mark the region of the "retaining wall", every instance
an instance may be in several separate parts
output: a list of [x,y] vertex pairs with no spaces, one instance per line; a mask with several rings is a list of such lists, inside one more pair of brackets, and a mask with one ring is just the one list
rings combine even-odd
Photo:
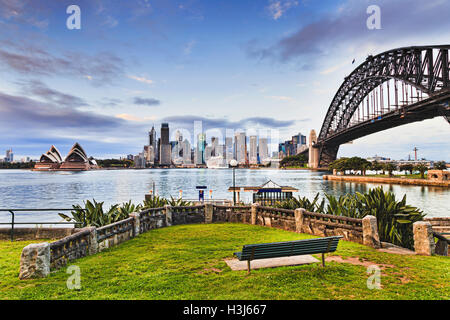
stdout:
[[140,234],[153,229],[182,224],[224,222],[243,223],[278,228],[290,231],[321,236],[342,235],[347,240],[365,244],[377,248],[379,244],[376,217],[369,216],[362,219],[356,219],[309,212],[303,209],[290,210],[267,207],[262,207],[256,204],[249,206],[229,206],[206,204],[186,207],[164,207],[144,210],[140,212],[132,213],[129,218],[100,228],[91,227],[80,229],[75,229],[75,233],[53,243],[32,244],[23,249],[21,260],[21,270],[19,278],[23,279],[47,276],[51,267],[55,269],[65,266],[69,261],[99,252],[128,240]]

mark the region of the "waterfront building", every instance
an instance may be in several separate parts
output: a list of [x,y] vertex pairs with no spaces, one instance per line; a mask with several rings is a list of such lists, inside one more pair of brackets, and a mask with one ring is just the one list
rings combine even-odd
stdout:
[[157,143],[156,131],[153,125],[152,128],[149,133],[149,145],[153,151],[151,157],[150,155],[150,159],[148,161],[153,164],[154,164],[157,157],[158,152]]
[[257,164],[258,162],[257,150],[258,140],[257,142],[258,138],[257,136],[250,136],[249,139],[249,163],[252,164]]
[[144,152],[142,152],[135,156],[134,157],[134,168],[145,168],[146,166],[146,158]]
[[259,158],[261,163],[264,164],[268,163],[271,161],[267,159],[269,159],[268,140],[267,138],[260,138],[259,141]]
[[217,137],[212,137],[211,140],[211,156],[217,156],[216,152],[217,146],[218,148],[218,143],[219,141]]
[[196,165],[200,165],[205,164],[205,160],[204,156],[206,144],[206,136],[204,133],[200,133],[199,135],[198,133],[197,142],[196,152],[195,163]]
[[72,171],[83,171],[98,168],[96,161],[91,157],[89,159],[83,148],[77,143],[75,143],[64,160],[63,162],[61,155],[56,147],[52,145],[48,152],[41,155],[39,162],[35,164],[34,170],[41,171],[63,170]]
[[[306,136],[305,136],[300,133],[299,133],[296,135],[292,136],[293,154],[297,154],[301,152],[300,150],[302,150],[302,147],[306,147],[307,142],[306,141]],[[304,148],[303,149],[304,151]]]
[[248,163],[247,158],[247,150],[246,137],[245,132],[240,132],[235,134],[235,145],[236,159],[238,163],[238,164],[245,165]]
[[186,138],[182,143],[183,162],[183,164],[190,164],[192,163],[191,156],[191,146],[188,140]]
[[168,123],[162,123],[161,126],[160,150],[160,162],[159,160],[160,165],[170,165],[171,163],[171,146],[169,142],[169,127]]
[[128,160],[129,160],[133,161],[134,157],[132,154],[128,154],[126,158]]
[[229,164],[232,159],[236,159],[234,158],[233,145],[233,138],[231,137],[226,137],[225,140],[225,156],[227,164]]
[[213,149],[211,145],[207,145],[205,148],[204,157],[205,164],[213,155],[212,153]]
[[14,160],[14,155],[11,147],[9,150],[6,150],[6,156],[4,160],[6,162],[10,162],[11,164]]

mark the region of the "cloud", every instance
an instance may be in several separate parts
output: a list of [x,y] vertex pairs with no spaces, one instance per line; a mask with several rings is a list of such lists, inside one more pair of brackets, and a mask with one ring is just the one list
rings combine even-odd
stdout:
[[27,81],[19,81],[18,84],[22,86],[22,90],[27,96],[32,95],[40,98],[47,102],[53,103],[57,105],[62,106],[70,107],[74,108],[88,105],[83,99],[72,95],[60,92],[56,90],[50,88],[42,82],[38,80],[31,80]]
[[29,76],[64,76],[72,78],[76,76],[87,78],[95,85],[101,85],[112,82],[123,74],[124,63],[121,58],[107,52],[101,52],[94,55],[88,55],[77,52],[65,52],[58,56],[50,53],[45,49],[39,46],[14,44],[10,41],[2,41],[0,48],[0,65],[6,66],[12,71]]
[[[419,0],[399,0],[395,1],[381,0],[377,2],[381,9],[381,18],[382,30],[369,30],[366,25],[367,15],[366,10],[369,5],[373,4],[373,0],[347,0],[341,7],[322,16],[318,19],[302,26],[296,31],[280,39],[274,44],[263,47],[259,45],[260,41],[253,40],[248,42],[247,49],[249,56],[261,59],[272,58],[282,62],[286,62],[293,59],[303,60],[308,58],[308,64],[335,53],[334,49],[340,46],[344,48],[352,48],[358,52],[362,46],[375,43],[390,47],[390,43],[397,45],[400,41],[407,45],[421,45],[413,42],[419,36],[441,35],[449,30],[450,22],[447,15],[450,10],[450,2],[438,0],[425,1]],[[378,49],[383,46],[377,45]]]
[[122,114],[118,114],[114,117],[122,119],[129,121],[142,122],[143,122],[151,120],[156,120],[156,118],[155,116],[147,117],[139,117],[132,115],[124,113]]
[[128,78],[135,80],[139,82],[145,83],[147,84],[151,84],[149,85],[153,84],[154,81],[150,79],[148,79],[144,77],[140,77],[132,75],[128,75]]
[[[162,121],[167,122],[174,123],[174,124],[189,128],[189,127],[193,127],[195,121],[201,121],[204,128],[209,129],[228,129],[251,128],[257,127],[272,128],[284,128],[289,127],[295,124],[297,122],[294,120],[278,120],[273,118],[263,117],[251,117],[242,119],[238,121],[231,121],[227,119],[223,118],[222,119],[216,118],[209,118],[191,115],[187,115],[183,116],[172,116],[163,118]],[[305,120],[299,120],[302,121],[307,121]]]
[[291,97],[285,96],[267,96],[266,98],[272,99],[280,101],[286,101],[291,102],[295,100]]
[[195,40],[191,40],[193,41],[188,42],[184,47],[183,51],[185,55],[190,55],[194,46],[195,46],[197,42]]
[[10,95],[0,92],[0,122],[2,128],[32,128],[46,131],[58,128],[82,130],[101,131],[107,128],[111,129],[120,127],[123,123],[120,120],[113,117],[96,114],[91,112],[79,111],[75,109],[64,106],[58,106],[48,103],[40,102],[26,97]]
[[279,0],[277,1],[273,0],[269,0],[269,4],[266,8],[272,18],[272,19],[277,20],[282,17],[283,14],[288,10],[293,7],[298,6],[298,1],[286,0]]
[[153,98],[145,98],[135,97],[134,100],[134,104],[138,105],[142,105],[153,106],[160,105],[161,101]]

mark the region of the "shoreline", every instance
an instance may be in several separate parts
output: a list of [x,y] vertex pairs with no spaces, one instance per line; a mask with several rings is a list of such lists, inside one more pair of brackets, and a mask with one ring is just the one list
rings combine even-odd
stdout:
[[450,188],[450,181],[437,181],[422,179],[395,178],[370,177],[368,176],[346,176],[328,175],[324,175],[323,180],[333,181],[348,182],[372,183],[395,184],[407,185],[424,186],[432,186],[439,187]]

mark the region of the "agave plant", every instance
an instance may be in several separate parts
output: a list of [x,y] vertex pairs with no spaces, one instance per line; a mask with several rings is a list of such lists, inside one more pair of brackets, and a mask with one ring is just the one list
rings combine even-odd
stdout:
[[325,202],[323,198],[319,204],[319,194],[318,192],[312,202],[308,198],[299,196],[296,198],[291,198],[280,202],[276,202],[274,206],[278,208],[289,209],[293,210],[298,208],[302,208],[308,211],[323,213]]
[[58,213],[63,219],[69,222],[75,222],[75,227],[84,227],[91,226],[100,227],[106,225],[128,218],[129,214],[141,206],[137,207],[130,202],[126,203],[125,202],[121,208],[118,204],[111,206],[106,212],[103,208],[104,202],[97,202],[94,198],[92,202],[88,200],[84,202],[84,208],[79,205],[73,205],[73,211],[71,211],[71,217],[62,213]]
[[360,209],[363,215],[372,215],[377,218],[380,240],[387,241],[400,246],[412,249],[414,244],[413,235],[413,230],[412,226],[414,222],[423,220],[425,214],[417,208],[406,204],[406,195],[404,195],[401,201],[397,201],[394,194],[389,191],[385,192],[381,187],[369,190],[366,194],[357,193],[356,196],[360,205]]
[[181,199],[183,198],[176,199],[172,197],[169,199],[157,196],[153,196],[150,200],[145,200],[142,205],[141,208],[142,209],[157,208],[162,207],[166,205],[175,206],[188,206],[192,205],[192,203],[188,201]]

